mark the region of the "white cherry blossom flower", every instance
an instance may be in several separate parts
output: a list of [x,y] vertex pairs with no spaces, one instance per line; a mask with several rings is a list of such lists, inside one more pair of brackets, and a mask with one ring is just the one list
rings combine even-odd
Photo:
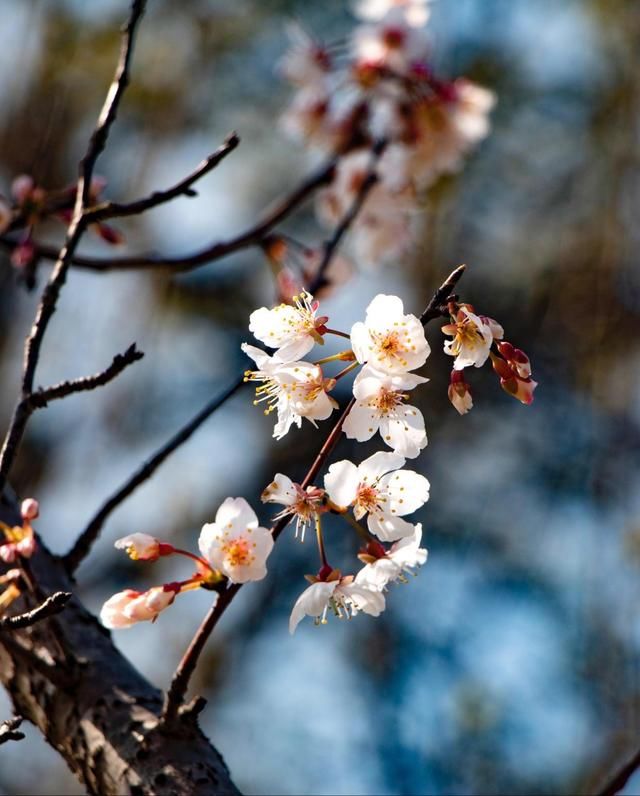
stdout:
[[356,28],[353,35],[352,50],[356,62],[375,65],[380,68],[402,75],[407,73],[412,64],[424,58],[428,50],[428,40],[424,30],[420,26],[411,25],[404,9],[398,6],[392,8],[380,19]]
[[324,490],[311,486],[304,489],[285,475],[278,473],[270,484],[266,487],[261,496],[262,502],[282,504],[285,508],[275,516],[273,520],[279,520],[285,517],[296,518],[295,537],[303,541],[307,527],[323,510]]
[[343,508],[352,506],[355,518],[359,520],[367,514],[368,529],[382,541],[394,541],[414,534],[414,525],[401,518],[420,509],[429,498],[429,482],[425,477],[413,471],[400,469],[405,465],[405,458],[397,453],[377,452],[357,466],[348,460],[342,460],[331,465],[325,478],[325,488],[332,502]]
[[343,425],[343,431],[348,438],[366,441],[379,431],[384,442],[397,453],[407,458],[415,458],[427,444],[427,438],[423,415],[417,408],[405,403],[409,396],[406,391],[413,389],[419,384],[426,382],[425,378],[409,373],[394,375],[379,372],[369,366],[365,366],[355,379],[353,390],[356,401]]
[[138,560],[147,561],[156,560],[160,554],[160,544],[158,540],[148,534],[140,533],[134,533],[121,538],[116,541],[114,545],[117,549],[123,549],[132,560]]
[[232,583],[242,583],[263,579],[266,575],[266,560],[272,550],[274,542],[270,531],[259,526],[257,516],[244,498],[227,498],[217,511],[215,521],[203,526],[199,539],[199,548],[204,558],[216,569],[222,572]]
[[316,317],[319,304],[308,292],[304,291],[293,297],[293,304],[281,304],[272,309],[263,307],[253,312],[250,317],[249,329],[255,337],[266,345],[277,350],[273,356],[274,361],[287,363],[299,360],[307,354],[316,343],[323,344],[324,325],[328,319],[326,316]]
[[281,363],[262,350],[247,344],[242,344],[242,350],[256,362],[258,371],[245,371],[245,381],[255,381],[261,383],[256,389],[256,405],[266,401],[265,415],[277,410],[278,419],[274,429],[273,438],[280,439],[286,435],[292,425],[301,426],[302,417],[306,418],[315,425],[315,420],[322,420],[327,418],[338,405],[327,393],[335,386],[335,379],[325,379],[320,366],[304,362]]
[[331,609],[338,618],[349,618],[361,611],[372,616],[379,616],[385,607],[385,599],[382,593],[354,583],[352,575],[341,578],[338,572],[334,580],[324,581],[316,581],[301,594],[294,605],[289,622],[289,630],[292,635],[305,615],[313,617],[315,624],[327,624],[327,614]]
[[430,348],[425,336],[423,325],[415,315],[404,313],[402,300],[398,297],[379,294],[372,300],[367,309],[365,322],[355,323],[351,331],[351,343],[358,362],[368,363],[380,371],[392,374],[402,374],[422,366],[430,353]]
[[442,327],[443,334],[454,336],[452,340],[445,341],[444,348],[445,353],[455,357],[454,370],[460,370],[470,366],[481,367],[487,360],[494,339],[492,327],[465,305],[461,305],[453,322]]
[[395,10],[400,10],[404,13],[406,21],[414,27],[424,26],[427,22],[430,14],[429,4],[432,0],[360,0],[356,4],[354,11],[359,18],[365,20],[377,21],[383,19],[386,15]]
[[167,584],[163,586],[154,587],[142,593],[134,590],[128,589],[115,594],[103,605],[100,616],[103,626],[110,628],[125,628],[141,621],[154,621],[162,610],[171,605],[180,589],[179,585]]
[[412,535],[401,539],[393,544],[387,552],[382,546],[375,543],[368,545],[365,553],[358,555],[366,565],[357,573],[354,582],[371,589],[381,591],[385,590],[388,583],[399,580],[405,580],[405,573],[415,574],[413,570],[417,567],[424,565],[427,559],[428,551],[420,546],[422,535],[422,526],[418,523],[414,528]]
[[278,68],[281,74],[292,84],[302,88],[316,85],[323,82],[331,68],[331,59],[326,47],[313,39],[299,24],[294,23],[287,26],[287,32],[290,42],[290,47],[278,63]]

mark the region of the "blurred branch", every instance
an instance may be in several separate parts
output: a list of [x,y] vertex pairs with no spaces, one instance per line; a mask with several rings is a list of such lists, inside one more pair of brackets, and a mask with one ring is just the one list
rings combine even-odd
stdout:
[[625,786],[634,773],[640,768],[640,749],[635,755],[614,774],[611,777],[605,785],[597,792],[597,796],[616,796]]
[[147,197],[130,203],[106,202],[92,208],[85,213],[85,219],[87,223],[94,223],[114,218],[141,214],[153,208],[170,201],[182,195],[192,197],[198,195],[191,187],[200,179],[215,168],[221,161],[237,147],[240,141],[236,132],[229,134],[221,146],[209,156],[189,175],[172,187],[163,191],[156,191]]
[[[309,176],[287,196],[280,200],[259,222],[240,234],[225,241],[218,241],[191,255],[171,257],[151,255],[139,255],[117,258],[105,258],[87,257],[73,254],[72,265],[90,270],[103,272],[114,270],[168,268],[177,271],[187,271],[209,263],[233,253],[252,246],[259,246],[273,229],[293,212],[310,196],[319,188],[331,182],[340,155],[332,158]],[[52,260],[57,258],[57,251],[51,247],[36,244],[36,257]],[[1,235],[0,243],[6,247],[12,248],[17,242]]]
[[[226,579],[218,587],[218,596],[194,636],[179,664],[173,677],[165,699],[162,716],[163,721],[170,725],[180,714],[180,706],[183,701],[192,675],[197,665],[198,659],[217,623],[241,588],[243,584],[231,584]],[[328,436],[310,467],[301,484],[302,489],[306,489],[314,480],[330,456],[338,441],[344,423],[356,400],[353,396]],[[448,297],[465,271],[464,265],[454,270],[436,291],[421,317],[423,325],[445,313],[447,308],[442,306],[444,299]],[[285,516],[273,525],[271,529],[275,541],[291,520],[291,516]]]
[[387,140],[380,140],[373,146],[371,158],[367,173],[359,188],[350,206],[324,247],[323,256],[317,271],[307,289],[312,295],[326,283],[325,274],[343,238],[359,214],[369,193],[378,181],[377,170],[378,163],[387,146]]
[[63,610],[72,595],[70,592],[64,592],[60,591],[53,594],[46,599],[38,606],[31,610],[15,616],[11,616],[0,618],[0,631],[21,629],[32,625],[42,620],[59,613]]
[[117,354],[113,359],[111,364],[103,371],[95,375],[63,382],[47,388],[41,388],[30,395],[29,403],[34,408],[44,408],[50,401],[60,399],[79,392],[89,391],[105,385],[114,379],[130,365],[144,357],[144,353],[138,350],[134,342],[123,354]]
[[49,322],[54,313],[72,258],[86,228],[85,210],[89,202],[92,176],[96,161],[105,147],[110,129],[116,117],[121,100],[129,81],[129,71],[136,29],[145,9],[145,0],[133,0],[128,21],[123,31],[120,55],[114,77],[85,154],[80,163],[75,205],[64,243],[57,256],[55,265],[41,298],[33,325],[25,343],[21,397],[17,403],[0,454],[0,494],[3,489],[17,452],[30,415],[29,402],[33,392],[33,384],[41,347]]
[[23,717],[17,716],[0,723],[0,745],[1,745],[9,741],[17,741],[21,740],[26,736],[18,730],[23,721]]
[[139,486],[150,478],[162,463],[196,431],[206,420],[213,413],[243,385],[242,377],[222,393],[211,400],[186,424],[133,473],[124,483],[101,507],[82,532],[69,552],[64,558],[65,565],[70,573],[74,571],[90,551],[108,517]]

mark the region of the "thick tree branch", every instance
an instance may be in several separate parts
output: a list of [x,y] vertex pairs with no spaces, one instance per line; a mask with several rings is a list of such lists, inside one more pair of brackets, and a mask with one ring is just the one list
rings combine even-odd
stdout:
[[597,796],[615,796],[625,787],[629,780],[640,767],[640,750],[634,754],[632,758],[613,774],[609,780],[597,791]]
[[133,473],[124,483],[101,507],[82,532],[64,560],[69,572],[73,572],[90,551],[107,519],[116,508],[139,486],[150,478],[164,461],[181,445],[188,440],[197,429],[228,399],[242,386],[244,379],[240,378],[226,390],[212,399],[186,424]]
[[9,741],[17,741],[21,740],[26,736],[18,730],[23,721],[23,717],[17,716],[0,723],[0,745],[1,745]]
[[[217,623],[241,588],[242,584],[232,584],[225,580],[218,587],[219,595],[202,622],[177,668],[166,696],[162,715],[165,722],[171,724],[179,714],[191,677],[197,665],[198,659]],[[301,483],[303,490],[311,484],[329,458],[339,439],[343,424],[355,403],[353,396],[332,429]],[[426,325],[429,321],[447,314],[446,307],[442,304],[449,296],[464,272],[464,265],[454,270],[436,291],[421,317],[422,324]],[[271,530],[275,541],[291,520],[291,516],[285,516],[273,525]]]
[[7,630],[16,630],[31,626],[36,623],[61,612],[73,594],[69,592],[57,592],[47,598],[39,605],[33,609],[22,614],[0,618],[0,631]]
[[191,187],[199,180],[211,171],[229,154],[238,146],[240,140],[236,133],[231,133],[217,150],[200,163],[193,172],[173,186],[163,191],[156,191],[147,197],[130,203],[106,202],[90,209],[85,212],[85,219],[87,223],[100,222],[111,218],[139,215],[149,210],[183,195],[192,197],[198,194]]

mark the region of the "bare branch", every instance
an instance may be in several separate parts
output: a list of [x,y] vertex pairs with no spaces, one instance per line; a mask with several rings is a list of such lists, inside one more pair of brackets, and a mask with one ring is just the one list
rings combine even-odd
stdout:
[[69,572],[73,572],[90,551],[108,517],[135,489],[150,478],[164,461],[180,446],[189,439],[192,435],[214,412],[242,386],[244,380],[240,378],[222,393],[211,400],[186,424],[148,459],[102,506],[79,536],[74,545],[64,559],[65,564]]
[[308,288],[309,292],[313,294],[326,283],[325,274],[343,238],[359,214],[370,192],[378,181],[376,169],[379,161],[387,146],[386,140],[381,140],[375,144],[372,150],[371,161],[367,173],[360,186],[350,206],[339,223],[336,227],[332,236],[325,244],[322,260]]
[[117,217],[138,215],[183,195],[191,197],[197,195],[192,186],[199,180],[211,171],[229,154],[238,147],[240,140],[235,132],[230,134],[219,148],[199,164],[193,172],[173,186],[163,191],[156,191],[147,197],[130,203],[105,202],[85,212],[85,219],[87,223],[94,223]]
[[[184,699],[191,676],[196,668],[199,657],[207,641],[219,620],[241,588],[242,584],[231,584],[227,579],[218,586],[219,595],[195,634],[176,670],[165,699],[162,716],[163,722],[170,723],[179,715],[179,708]],[[343,424],[355,403],[353,396],[332,429],[301,483],[303,490],[312,483],[330,456],[339,439]],[[460,266],[452,272],[436,291],[421,317],[421,322],[425,325],[431,320],[441,316],[441,305],[463,274],[466,266]],[[275,541],[292,519],[286,515],[273,525],[271,529]]]
[[15,616],[11,616],[0,618],[0,631],[22,629],[61,612],[71,597],[72,593],[59,591],[53,594],[46,599],[37,607],[27,612]]
[[[166,257],[158,255],[136,255],[118,258],[104,258],[88,257],[74,254],[71,262],[74,266],[94,271],[105,272],[113,270],[166,268],[178,272],[188,271],[204,265],[246,248],[261,245],[267,235],[293,212],[319,188],[330,183],[334,175],[339,156],[335,156],[312,173],[295,189],[287,196],[277,202],[273,208],[265,213],[259,222],[233,238],[215,242],[195,253],[186,256]],[[51,247],[36,244],[36,256],[55,261],[58,252]],[[2,235],[0,243],[11,249],[17,242]]]
[[138,350],[134,342],[123,354],[117,354],[107,368],[98,374],[91,376],[63,382],[47,388],[41,388],[33,393],[29,400],[31,405],[35,408],[42,408],[47,406],[48,402],[66,397],[72,394],[92,390],[105,385],[114,379],[130,365],[144,358],[144,353]]
[[597,792],[597,796],[615,796],[622,790],[633,775],[640,767],[640,750],[634,754],[632,758],[617,771],[611,777],[606,784],[601,787]]
[[33,384],[42,342],[50,320],[54,313],[72,258],[86,228],[85,211],[89,201],[91,180],[96,162],[106,143],[111,126],[115,120],[120,103],[129,81],[129,70],[136,29],[145,8],[145,0],[133,0],[127,25],[124,29],[120,55],[113,80],[86,152],[80,163],[75,205],[64,243],[57,256],[56,263],[43,292],[30,333],[25,343],[21,398],[16,405],[0,454],[0,494],[4,487],[30,415],[28,402],[33,392]]
[[17,741],[21,740],[26,736],[18,730],[23,721],[23,717],[17,716],[0,723],[0,745],[1,745],[9,741]]

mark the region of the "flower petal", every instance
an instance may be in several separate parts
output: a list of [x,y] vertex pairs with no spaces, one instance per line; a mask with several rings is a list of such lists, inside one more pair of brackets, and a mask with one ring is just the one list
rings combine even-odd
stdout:
[[331,500],[340,507],[348,507],[353,503],[356,497],[357,489],[360,478],[359,471],[355,464],[347,460],[342,460],[331,465],[324,479],[325,488]]

